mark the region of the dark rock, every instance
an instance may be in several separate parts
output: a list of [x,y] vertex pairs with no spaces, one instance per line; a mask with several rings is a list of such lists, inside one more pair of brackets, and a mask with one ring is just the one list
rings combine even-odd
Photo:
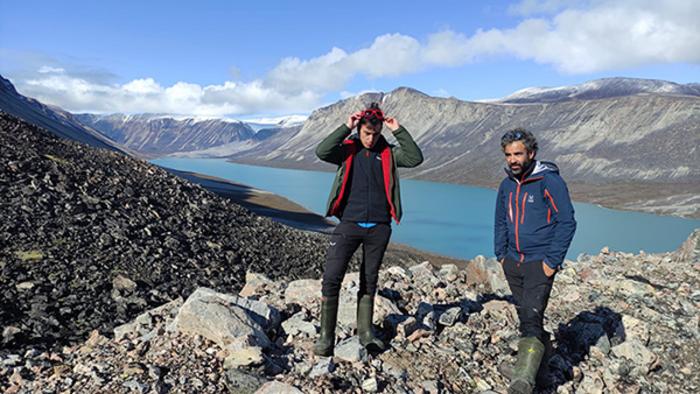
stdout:
[[266,379],[260,377],[243,371],[238,369],[229,369],[224,372],[226,386],[230,393],[251,394],[256,392],[266,381]]

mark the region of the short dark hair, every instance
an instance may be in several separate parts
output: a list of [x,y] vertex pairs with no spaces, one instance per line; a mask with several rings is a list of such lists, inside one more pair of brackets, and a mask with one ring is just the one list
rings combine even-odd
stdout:
[[536,153],[538,149],[538,144],[536,139],[532,133],[528,131],[523,128],[516,128],[506,132],[501,139],[501,146],[504,151],[506,146],[514,142],[518,141],[522,141],[528,152],[532,152]]

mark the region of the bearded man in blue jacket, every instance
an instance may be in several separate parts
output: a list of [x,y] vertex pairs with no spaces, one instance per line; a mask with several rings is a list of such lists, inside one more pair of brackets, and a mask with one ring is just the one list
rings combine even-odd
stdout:
[[558,167],[553,163],[536,160],[538,145],[533,134],[523,129],[515,129],[504,134],[501,140],[501,146],[505,155],[507,176],[499,186],[495,212],[495,232],[494,236],[495,254],[500,261],[517,307],[521,333],[516,364],[512,369],[505,368],[511,376],[510,393],[531,393],[536,383],[546,377],[548,357],[551,352],[550,335],[543,329],[543,319],[556,272],[561,266],[575,232],[576,226],[574,211],[566,184],[559,174]]

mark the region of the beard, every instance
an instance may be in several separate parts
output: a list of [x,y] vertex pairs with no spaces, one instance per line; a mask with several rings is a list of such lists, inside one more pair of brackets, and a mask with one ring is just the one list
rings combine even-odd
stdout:
[[519,175],[528,168],[529,168],[532,162],[532,160],[528,160],[521,164],[517,164],[509,165],[509,167],[511,171],[514,175]]

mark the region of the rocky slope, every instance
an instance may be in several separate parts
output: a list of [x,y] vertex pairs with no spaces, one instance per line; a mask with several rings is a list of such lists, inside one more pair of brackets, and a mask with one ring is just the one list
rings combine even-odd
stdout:
[[183,152],[200,150],[231,143],[249,140],[255,135],[254,130],[244,122],[220,119],[183,117],[179,118],[170,116],[146,114],[134,115],[115,114],[107,115],[78,114],[74,115],[80,122],[96,129],[106,136],[134,150],[149,155],[161,155],[176,152]]
[[[230,201],[148,163],[117,153],[57,138],[43,130],[0,112],[0,193],[3,197],[0,221],[0,327],[3,335],[0,353],[32,345],[41,348],[54,347],[84,339],[90,330],[97,329],[104,333],[148,308],[190,293],[197,286],[208,286],[221,291],[234,292],[242,288],[246,270],[263,272],[274,278],[318,277],[325,257],[327,236],[296,230],[258,216]],[[410,252],[400,251],[386,257],[390,261],[418,259]]]
[[[381,272],[374,324],[390,348],[381,354],[366,354],[353,334],[358,274],[349,274],[342,286],[337,347],[333,358],[314,357],[310,350],[318,329],[319,280],[274,281],[260,274],[247,273],[245,285],[238,295],[222,294],[206,288],[199,289],[184,302],[179,298],[143,314],[130,323],[115,328],[112,340],[95,331],[85,343],[53,352],[27,351],[23,354],[8,354],[0,362],[0,383],[8,393],[42,391],[116,392],[297,393],[375,392],[392,393],[503,393],[507,384],[497,366],[513,362],[517,342],[516,315],[498,262],[477,257],[462,270],[450,264],[435,268],[428,262],[408,268],[393,267]],[[537,392],[580,393],[694,393],[700,391],[700,334],[698,309],[700,305],[700,229],[696,231],[676,252],[656,255],[618,253],[604,248],[598,256],[581,256],[557,274],[544,326],[555,335],[555,353],[550,362],[549,384],[539,387]],[[121,292],[135,286],[124,281]]]

